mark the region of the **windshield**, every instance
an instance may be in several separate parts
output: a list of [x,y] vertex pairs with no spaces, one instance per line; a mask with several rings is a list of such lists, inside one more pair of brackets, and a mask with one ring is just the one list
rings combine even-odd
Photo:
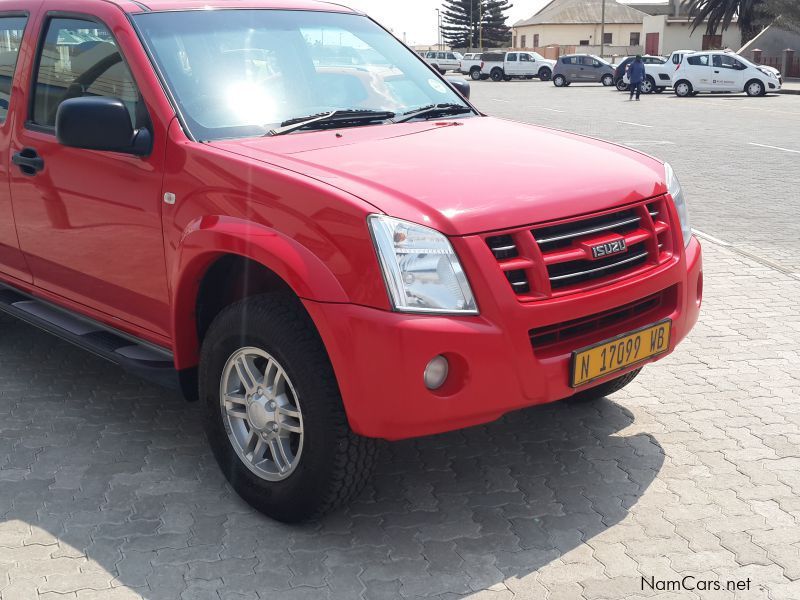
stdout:
[[222,10],[184,11],[139,14],[134,17],[135,23],[174,98],[186,125],[197,140],[209,140],[262,135],[290,120],[333,111],[389,111],[398,115],[431,105],[448,104],[467,106],[463,99],[444,83],[412,52],[368,18],[360,15],[307,11],[226,9]]

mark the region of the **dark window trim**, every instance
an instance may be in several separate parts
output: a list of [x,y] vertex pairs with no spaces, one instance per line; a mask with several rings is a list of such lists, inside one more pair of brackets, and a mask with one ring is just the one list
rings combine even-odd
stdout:
[[[133,81],[141,100],[141,88],[134,75],[119,43],[111,28],[101,19],[94,15],[84,13],[67,11],[48,11],[44,17],[36,47],[29,91],[28,111],[24,125],[25,129],[55,136],[55,126],[40,125],[34,121],[34,109],[40,64],[47,32],[51,22],[55,19],[71,19],[88,21],[99,24],[106,30],[116,46],[121,58]],[[148,110],[142,99],[143,108],[147,114],[147,123],[152,121]]]
[[[21,45],[25,40],[25,36],[28,30],[28,26],[30,22],[30,15],[29,11],[12,10],[14,11],[8,11],[0,12],[0,19],[9,18],[24,18],[25,22],[21,38]],[[20,46],[20,49],[17,53],[14,66],[11,76],[11,91],[9,95],[9,109],[15,80],[17,76],[17,69],[19,65],[19,59],[22,48]],[[0,118],[0,125],[4,125],[7,120],[7,115]]]

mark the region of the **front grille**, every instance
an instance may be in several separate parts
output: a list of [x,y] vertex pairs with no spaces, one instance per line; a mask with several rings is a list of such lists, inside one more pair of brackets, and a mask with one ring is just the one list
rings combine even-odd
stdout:
[[[557,296],[608,284],[664,262],[672,256],[673,245],[666,200],[661,198],[586,216],[569,218],[563,220],[486,236],[485,241],[506,277],[512,289],[522,302]],[[600,244],[625,241],[626,250],[598,258],[593,255],[592,248]]]
[[574,320],[536,328],[529,331],[530,340],[535,352],[542,352],[555,345],[593,335],[600,340],[623,327],[627,330],[635,328],[644,321],[656,321],[670,314],[676,307],[676,288],[674,286],[657,293],[622,306]]

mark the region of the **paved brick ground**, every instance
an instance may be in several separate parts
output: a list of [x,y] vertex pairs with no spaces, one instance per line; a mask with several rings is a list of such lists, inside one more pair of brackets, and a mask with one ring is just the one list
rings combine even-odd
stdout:
[[[678,352],[646,370],[633,385],[613,397],[588,406],[562,403],[515,413],[492,425],[384,447],[375,481],[352,507],[313,526],[286,527],[255,514],[228,489],[205,447],[196,407],[127,375],[115,367],[24,325],[0,316],[0,596],[2,600],[49,599],[110,599],[393,598],[418,597],[501,599],[749,599],[794,600],[800,597],[800,341],[799,280],[724,247],[706,242],[706,300],[701,323]],[[673,581],[688,575],[722,583],[751,580],[747,592],[654,592],[642,589],[641,576]],[[703,203],[722,202],[694,190],[691,207],[715,226]],[[759,180],[742,174],[739,184],[758,188]],[[729,230],[723,222],[712,233],[721,236]]]

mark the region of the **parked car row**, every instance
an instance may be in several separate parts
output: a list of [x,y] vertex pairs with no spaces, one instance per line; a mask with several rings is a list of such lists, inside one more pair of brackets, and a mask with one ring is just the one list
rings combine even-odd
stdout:
[[[457,71],[475,80],[490,79],[494,82],[538,78],[543,81],[552,80],[555,87],[567,87],[573,83],[597,83],[606,86],[615,86],[620,91],[626,91],[631,83],[627,73],[635,57],[629,56],[614,64],[596,55],[584,54],[571,54],[562,56],[557,60],[546,59],[535,51],[470,53],[463,56],[453,52],[431,51],[420,53],[426,61],[443,74],[447,71]],[[702,92],[730,93],[743,92],[751,96],[758,96],[781,89],[782,81],[780,72],[775,68],[756,64],[729,50],[707,51],[676,50],[668,57],[644,55],[645,75],[641,91],[646,94],[663,92],[667,88],[674,88],[675,94],[681,97],[692,96]]]
[[[675,94],[681,97],[694,96],[701,92],[724,93],[744,92],[750,96],[761,96],[781,88],[782,80],[780,72],[775,68],[756,64],[729,50],[707,51],[676,50],[668,58],[647,55],[642,57],[645,67],[645,79],[642,84],[642,93],[662,93],[666,88],[674,87]],[[552,81],[556,87],[566,87],[573,83],[600,83],[607,86],[615,85],[618,90],[625,91],[630,86],[629,69],[636,57],[627,57],[614,66],[598,56],[584,54],[574,54],[560,57],[553,71]]]

